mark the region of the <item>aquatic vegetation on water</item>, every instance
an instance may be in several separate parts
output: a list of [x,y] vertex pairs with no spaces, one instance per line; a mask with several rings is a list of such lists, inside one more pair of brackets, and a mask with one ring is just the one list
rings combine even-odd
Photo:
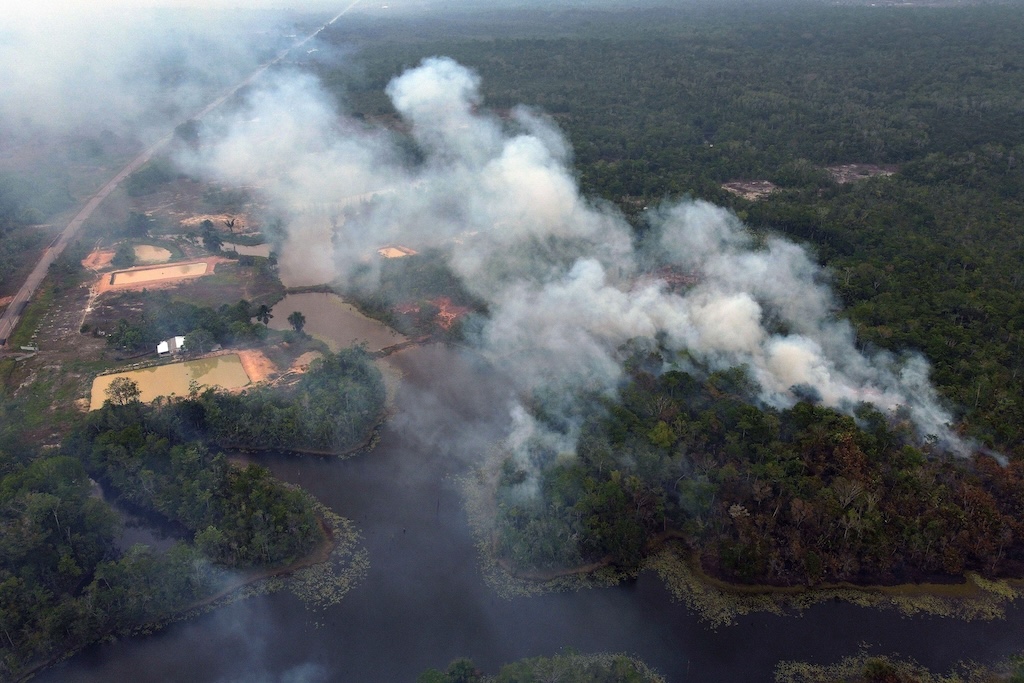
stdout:
[[369,567],[369,554],[359,543],[360,535],[351,521],[338,515],[322,504],[317,503],[315,509],[328,525],[335,544],[326,560],[300,570],[286,581],[288,589],[298,597],[312,610],[323,610],[340,602],[354,585],[364,578]]

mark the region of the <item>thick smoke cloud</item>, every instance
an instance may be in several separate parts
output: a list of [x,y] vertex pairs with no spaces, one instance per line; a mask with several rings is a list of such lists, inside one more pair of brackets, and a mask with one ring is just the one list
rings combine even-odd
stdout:
[[[634,338],[655,339],[713,369],[746,366],[763,403],[783,408],[810,394],[846,413],[865,401],[888,413],[902,406],[923,436],[933,436],[956,453],[967,454],[971,448],[948,429],[950,418],[927,379],[928,366],[922,357],[860,352],[849,324],[835,317],[836,305],[826,274],[799,245],[774,237],[757,240],[731,212],[702,201],[669,204],[652,212],[650,237],[638,244],[628,223],[613,209],[581,197],[570,168],[570,149],[556,127],[539,113],[520,107],[503,120],[481,108],[478,76],[448,58],[432,58],[393,80],[386,90],[420,152],[412,159],[391,133],[338,114],[313,78],[280,73],[234,114],[209,123],[200,152],[182,161],[189,169],[219,180],[256,187],[289,226],[282,259],[314,272],[321,281],[352,278],[379,246],[396,242],[419,248],[438,244],[453,248],[452,265],[469,289],[490,305],[477,339],[480,348],[517,383],[521,396],[544,395],[546,413],[561,414],[563,425],[553,431],[534,420],[522,406],[512,406],[510,447],[524,457],[529,443],[541,442],[558,451],[573,450],[576,425],[574,403],[581,392],[614,393],[624,375],[618,348]],[[691,280],[688,287],[675,289],[656,274],[667,267]]]
[[163,136],[176,123],[199,109],[226,87],[241,80],[254,66],[285,44],[285,34],[290,31],[283,15],[213,8],[211,4],[173,12],[155,6],[169,3],[100,0],[88,3],[66,0],[16,1],[5,3],[0,28],[0,70],[4,81],[0,93],[0,133],[10,136],[112,133],[146,139]]

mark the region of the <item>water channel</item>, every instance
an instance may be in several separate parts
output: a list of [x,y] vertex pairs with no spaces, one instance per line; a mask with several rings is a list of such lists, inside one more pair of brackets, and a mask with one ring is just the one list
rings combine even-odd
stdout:
[[278,454],[253,456],[284,480],[300,484],[337,512],[357,522],[372,563],[365,578],[340,604],[323,612],[312,612],[287,591],[248,599],[152,635],[94,647],[38,677],[42,682],[159,681],[413,681],[427,667],[443,668],[452,659],[466,655],[491,674],[503,664],[525,656],[548,655],[569,647],[584,652],[628,652],[641,657],[672,681],[768,681],[780,660],[798,659],[827,664],[857,653],[863,645],[876,654],[897,654],[944,671],[962,659],[991,663],[1024,649],[1024,610],[1016,606],[1005,621],[971,622],[928,616],[905,617],[894,611],[863,608],[836,602],[818,605],[799,615],[756,614],[740,617],[735,625],[711,630],[692,612],[672,599],[655,574],[645,572],[635,581],[614,588],[503,599],[484,583],[455,478],[503,433],[508,422],[506,383],[468,353],[437,346],[407,349],[389,358],[405,375],[393,416],[375,449],[347,460]]

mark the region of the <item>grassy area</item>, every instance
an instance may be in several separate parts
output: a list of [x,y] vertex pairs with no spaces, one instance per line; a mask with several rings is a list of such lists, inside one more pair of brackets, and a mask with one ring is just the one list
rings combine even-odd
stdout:
[[10,231],[4,235],[0,258],[6,258],[5,264],[0,264],[0,271],[6,274],[0,278],[0,297],[15,294],[33,269],[45,246],[59,230],[56,228],[22,227]]
[[275,302],[284,296],[284,288],[273,271],[264,262],[255,266],[243,266],[236,262],[218,263],[213,273],[181,284],[171,291],[174,299],[202,305],[216,307],[224,303],[232,303],[242,299],[257,303],[268,303]]
[[226,241],[239,245],[246,246],[258,246],[266,243],[266,239],[262,233],[250,234],[238,234],[230,233],[225,236]]
[[22,315],[8,342],[8,347],[17,350],[20,346],[29,345],[37,331],[44,316],[53,304],[55,297],[52,283],[47,280],[42,289],[29,303]]

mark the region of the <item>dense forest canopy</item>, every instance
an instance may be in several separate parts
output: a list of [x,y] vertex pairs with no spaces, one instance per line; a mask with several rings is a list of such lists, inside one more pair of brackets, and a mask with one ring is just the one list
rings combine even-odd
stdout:
[[[580,9],[379,20],[368,16],[334,24],[320,36],[350,56],[339,63],[301,57],[355,116],[405,132],[383,90],[393,77],[430,55],[448,55],[482,75],[484,104],[502,118],[523,102],[550,116],[570,139],[575,177],[594,202],[612,202],[628,219],[638,244],[651,229],[650,210],[667,198],[696,197],[728,206],[760,240],[777,232],[811,247],[862,347],[925,353],[938,391],[955,415],[954,431],[1009,462],[981,456],[958,461],[913,432],[904,414],[885,415],[863,404],[849,416],[819,405],[811,391],[789,409],[756,402],[746,368],[713,369],[655,344],[619,348],[627,373],[614,395],[578,395],[580,436],[572,457],[544,444],[529,444],[530,463],[507,460],[500,469],[495,497],[498,522],[493,541],[514,568],[538,571],[605,562],[633,569],[654,546],[679,537],[692,545],[705,569],[731,581],[780,585],[849,581],[889,583],[978,572],[995,577],[1024,575],[1024,409],[1022,376],[1024,215],[1024,8],[1015,4],[960,7],[874,7],[797,2],[692,6],[623,12]],[[20,401],[0,400],[0,671],[7,676],[96,639],[159,618],[213,591],[222,569],[275,566],[301,556],[323,538],[308,499],[258,467],[233,468],[214,445],[335,451],[357,447],[383,413],[384,385],[363,348],[323,356],[297,383],[279,392],[259,387],[240,394],[200,393],[151,408],[127,399],[86,417],[59,451],[43,454],[19,439]],[[248,302],[209,308],[150,292],[123,296],[133,313],[117,320],[107,339],[120,352],[134,352],[175,334],[196,334],[209,343],[260,342],[267,330]],[[46,242],[33,225],[70,204],[70,194],[7,175],[0,177],[0,287],[6,285],[23,255]],[[439,296],[487,315],[438,254],[424,249],[419,257],[385,265],[385,285],[376,291],[353,289],[367,308],[385,316],[400,301],[417,301],[425,312]],[[112,496],[176,526],[187,541],[162,554],[143,547],[117,548],[117,515],[96,496],[89,475],[104,483]],[[139,198],[176,175],[156,163],[134,177],[124,189]],[[769,180],[776,189],[757,200],[731,194],[723,182]],[[861,163],[884,175],[841,183],[830,166]],[[531,680],[548,662],[513,664],[498,680]],[[423,680],[462,680],[480,673],[464,662]],[[531,419],[553,422],[538,391]],[[413,141],[405,140],[409,160],[423,160]]]
[[[303,557],[326,538],[310,497],[300,489],[280,483],[264,467],[231,465],[214,444],[221,440],[240,447],[341,450],[361,442],[379,418],[385,401],[380,374],[361,348],[325,355],[289,390],[253,389],[240,396],[209,391],[151,405],[140,404],[138,387],[130,379],[114,380],[104,406],[79,423],[56,455],[41,455],[24,442],[15,428],[21,408],[16,401],[0,401],[0,509],[0,672],[5,677],[23,674],[34,665],[75,650],[106,635],[131,630],[175,614],[224,587],[232,571],[280,567]],[[173,530],[179,540],[169,551],[143,546],[119,547],[121,515],[111,507],[90,477],[103,485],[106,498]]]
[[[645,209],[687,194],[729,206],[757,235],[779,233],[808,245],[829,270],[832,287],[863,348],[924,352],[932,365],[932,378],[953,413],[956,431],[1017,460],[1024,454],[1020,343],[1024,327],[1020,270],[1024,249],[1018,230],[1024,219],[1024,132],[1021,127],[1024,62],[1023,8],[1011,5],[960,7],[840,7],[796,3],[751,9],[734,5],[616,13],[581,10],[523,13],[512,26],[466,15],[441,25],[372,22],[332,26],[330,40],[360,45],[358,60],[317,68],[344,106],[370,121],[397,121],[383,90],[392,77],[430,55],[446,54],[481,75],[483,104],[500,114],[524,102],[551,116],[573,144],[575,172],[586,193],[618,204],[641,238],[648,228]],[[755,404],[743,383],[725,390],[703,369],[683,382],[694,391],[687,399],[662,384],[667,376],[632,373],[615,403],[595,406],[572,464],[541,447],[536,453],[543,473],[537,499],[522,496],[525,473],[510,462],[499,492],[503,552],[522,566],[549,568],[608,558],[632,565],[656,537],[674,531],[705,544],[704,566],[733,579],[782,583],[828,580],[893,581],[973,569],[996,575],[1019,573],[1015,520],[1017,465],[991,471],[994,461],[955,464],[905,431],[898,417],[864,413],[851,420],[806,402],[782,413]],[[753,200],[727,192],[723,182],[769,180],[775,191]],[[910,500],[945,500],[929,528],[915,528],[914,521],[926,513]],[[849,182],[837,172],[843,164],[866,164],[872,177]],[[979,514],[992,523],[975,534]],[[875,517],[897,523],[873,526]]]
[[[394,113],[382,92],[388,80],[426,55],[447,54],[481,73],[484,105],[499,110],[525,102],[554,117],[573,145],[576,170],[585,191],[617,203],[643,232],[642,208],[688,193],[732,207],[754,230],[779,232],[809,244],[832,272],[833,286],[864,343],[894,350],[917,349],[928,355],[939,389],[959,414],[961,429],[998,449],[1013,452],[1020,447],[1019,425],[1024,423],[1019,350],[1023,319],[1019,267],[1024,251],[1017,229],[1024,218],[1024,133],[1019,125],[1024,87],[1024,36],[1012,28],[1024,19],[1024,9],[1013,5],[949,8],[903,7],[826,7],[814,2],[748,9],[734,5],[639,11],[627,14],[580,10],[520,15],[511,28],[466,15],[447,28],[420,22],[414,39],[409,25],[355,21],[331,27],[330,40],[361,45],[358,56],[340,66],[319,66],[320,75],[358,115],[388,120]],[[895,175],[839,185],[825,167],[853,163],[893,166]],[[769,179],[782,189],[754,203],[722,190],[722,182],[740,179]],[[372,40],[359,34],[372,27]]]

